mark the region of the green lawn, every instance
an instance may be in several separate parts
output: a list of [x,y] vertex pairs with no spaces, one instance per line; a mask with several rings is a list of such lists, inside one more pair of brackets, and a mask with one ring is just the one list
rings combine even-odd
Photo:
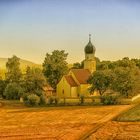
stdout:
[[140,121],[140,105],[137,105],[137,106],[120,115],[114,120],[118,121],[122,121],[129,122]]

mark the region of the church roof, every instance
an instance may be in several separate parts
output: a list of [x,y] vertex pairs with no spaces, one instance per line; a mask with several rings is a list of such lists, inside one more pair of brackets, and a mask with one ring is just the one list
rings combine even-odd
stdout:
[[95,47],[91,42],[91,35],[89,35],[89,41],[87,45],[85,46],[85,50],[84,50],[86,54],[90,54],[95,53],[96,50]]
[[91,74],[89,70],[87,69],[73,69],[71,70],[72,72],[73,73],[80,84],[87,84],[87,81]]
[[64,76],[66,80],[69,84],[71,87],[75,87],[78,86],[74,80],[71,75],[67,75],[65,76]]

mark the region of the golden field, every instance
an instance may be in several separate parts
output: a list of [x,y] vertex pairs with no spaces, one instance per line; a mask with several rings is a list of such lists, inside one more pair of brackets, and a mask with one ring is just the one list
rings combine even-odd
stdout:
[[44,139],[45,140],[76,140],[80,139],[85,136],[92,130],[100,124],[104,124],[113,118],[121,112],[131,107],[130,105],[116,106],[96,106],[90,107],[86,106],[68,107],[52,107],[32,108],[28,108],[24,106],[19,104],[15,104],[14,106],[11,106],[9,101],[9,105],[2,105],[0,109],[0,139],[3,140],[26,140],[31,139],[40,140]]

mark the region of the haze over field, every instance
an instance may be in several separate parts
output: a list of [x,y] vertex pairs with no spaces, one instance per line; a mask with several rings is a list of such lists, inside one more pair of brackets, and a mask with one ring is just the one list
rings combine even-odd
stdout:
[[70,63],[83,60],[84,56],[83,50],[88,41],[88,34],[91,33],[92,35],[92,41],[96,48],[97,49],[96,56],[103,60],[113,60],[120,59],[126,56],[133,58],[139,58],[140,46],[139,35],[140,37],[140,17],[139,19],[140,11],[140,0],[52,0],[54,1],[48,0],[0,0],[0,57],[9,58],[14,54],[22,58],[38,63],[42,63],[44,59],[47,52],[49,53],[55,49],[62,49],[66,50],[69,54],[68,61]]

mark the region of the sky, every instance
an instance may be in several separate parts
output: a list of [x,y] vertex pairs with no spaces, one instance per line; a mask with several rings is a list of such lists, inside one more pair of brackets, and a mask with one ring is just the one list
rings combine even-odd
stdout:
[[50,53],[54,50],[64,50],[69,54],[67,59],[68,63],[73,63],[82,61],[84,58],[84,48],[88,42],[89,34],[92,34],[91,39],[93,44],[96,48],[96,56],[103,60],[117,60],[127,56],[131,58],[140,58],[140,0],[0,0],[0,57],[10,57],[14,54],[21,58],[32,61],[36,63],[43,63],[46,53]]

